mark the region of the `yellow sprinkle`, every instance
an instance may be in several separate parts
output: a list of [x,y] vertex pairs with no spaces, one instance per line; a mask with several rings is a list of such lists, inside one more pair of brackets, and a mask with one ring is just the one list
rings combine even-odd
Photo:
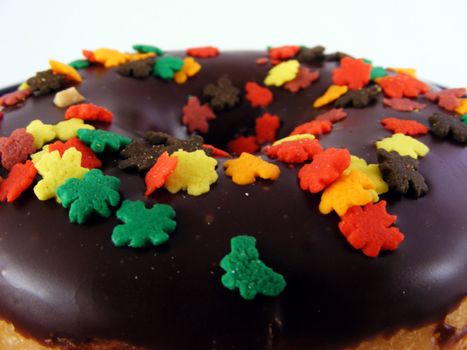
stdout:
[[176,83],[181,84],[185,83],[189,77],[191,77],[197,74],[201,69],[201,65],[192,57],[187,57],[182,61],[184,61],[184,65],[183,65],[182,69],[174,74],[174,79]]
[[41,150],[35,153],[31,154],[31,159],[34,165],[41,160],[41,159],[45,154],[49,153],[48,149],[49,147],[48,145],[44,145]]
[[57,92],[54,98],[54,103],[57,107],[62,108],[81,102],[85,100],[84,96],[81,95],[75,87],[70,87],[70,88]]
[[211,184],[215,183],[218,179],[218,175],[215,169],[217,165],[217,161],[213,158],[206,155],[204,151],[200,150],[192,152],[188,152],[181,150],[179,150],[171,154],[178,158],[177,166],[173,172],[168,178],[165,183],[166,188],[170,193],[175,193],[181,190],[187,190],[188,194],[196,196],[209,192]]
[[29,85],[25,82],[23,82],[23,84],[22,82],[18,88],[19,91],[21,91],[29,89]]
[[416,71],[416,69],[412,68],[399,68],[391,67],[387,69],[396,73],[406,74],[407,75],[411,76],[415,78],[417,78]]
[[238,159],[228,160],[224,163],[225,173],[226,175],[232,177],[233,182],[239,185],[246,185],[254,183],[257,176],[263,179],[276,180],[280,174],[280,168],[277,166],[249,153],[243,152]]
[[467,98],[463,99],[460,99],[461,104],[456,108],[455,107],[455,112],[461,115],[467,114]]
[[322,96],[315,100],[314,104],[313,105],[314,108],[318,108],[323,106],[333,101],[337,100],[340,96],[344,95],[348,91],[348,87],[346,86],[331,85]]
[[426,145],[412,137],[400,133],[396,133],[390,137],[385,138],[375,143],[377,148],[378,149],[383,149],[388,152],[395,151],[402,156],[409,156],[416,159],[420,156],[421,157],[425,156],[429,151],[429,149]]
[[66,64],[53,60],[49,60],[49,65],[53,72],[57,74],[61,74],[66,76],[71,80],[78,82],[79,82],[83,81],[80,75],[75,68],[72,67]]
[[57,123],[57,124],[53,125],[53,128],[56,133],[56,137],[62,141],[66,141],[72,138],[77,136],[77,131],[80,129],[84,129],[95,130],[94,126],[87,124],[86,125],[82,119],[75,118],[71,118],[71,119]]
[[311,134],[295,134],[297,135],[292,135],[278,140],[273,143],[273,146],[275,146],[279,145],[284,142],[295,141],[299,140],[306,139],[312,140],[315,139],[315,136]]
[[116,50],[105,48],[101,48],[94,51],[93,54],[96,61],[102,64],[107,68],[115,67],[123,64],[128,62],[128,55],[120,52]]
[[27,133],[33,134],[35,147],[38,149],[42,148],[43,145],[55,139],[56,135],[54,130],[53,125],[48,124],[44,124],[41,120],[32,120],[26,128]]
[[129,62],[136,61],[152,57],[156,56],[156,54],[152,52],[148,53],[135,53],[125,54],[126,56],[126,60]]
[[270,86],[274,85],[278,87],[289,81],[293,80],[296,76],[300,67],[300,63],[296,60],[287,60],[289,61],[282,62],[278,64],[269,70],[268,74],[264,81],[265,85]]

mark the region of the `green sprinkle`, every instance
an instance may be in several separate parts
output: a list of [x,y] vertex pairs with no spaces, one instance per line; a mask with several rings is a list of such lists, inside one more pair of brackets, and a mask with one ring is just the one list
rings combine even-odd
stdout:
[[465,124],[467,124],[467,114],[466,114],[461,117],[460,118],[461,121]]
[[134,248],[140,248],[145,247],[151,244],[155,246],[162,244],[168,240],[170,235],[176,228],[175,215],[175,211],[170,205],[164,204],[156,204],[150,209],[146,208],[144,202],[140,201],[133,201],[125,200],[116,214],[119,219],[125,223],[121,225],[117,225],[113,230],[112,237],[113,244],[118,247],[127,246]]
[[364,58],[363,57],[363,61],[367,64],[373,65],[372,64],[372,60]]
[[386,76],[387,74],[386,70],[383,67],[379,66],[373,66],[371,70],[370,78],[373,82],[376,78],[382,78]]
[[165,80],[169,80],[173,79],[175,73],[181,70],[184,64],[183,60],[178,57],[168,56],[164,56],[157,59],[156,60],[153,67],[153,75],[161,78]]
[[123,147],[128,145],[131,141],[130,139],[121,135],[115,133],[102,130],[98,130],[78,129],[77,134],[78,138],[92,149],[95,153],[101,153],[105,150],[114,151],[118,151]]
[[84,69],[89,67],[90,66],[90,62],[88,60],[84,59],[78,59],[69,63],[69,67],[70,66],[78,70]]
[[158,56],[160,56],[164,55],[164,51],[161,49],[157,47],[149,45],[145,45],[137,44],[138,45],[133,45],[133,49],[140,53],[154,53]]
[[120,196],[119,191],[121,184],[120,180],[116,177],[112,176],[105,176],[100,169],[93,169],[85,174],[82,180],[75,178],[68,179],[64,184],[57,188],[56,193],[61,202],[62,206],[66,208],[70,208],[69,213],[69,218],[72,223],[76,222],[82,224],[87,221],[94,212],[103,217],[107,218],[111,216],[112,212],[110,207],[114,207],[118,205],[120,201]]
[[222,284],[231,291],[238,287],[241,297],[247,300],[251,300],[259,293],[268,296],[277,296],[283,291],[286,285],[284,277],[280,274],[275,272],[264,264],[259,258],[259,253],[256,247],[256,240],[253,236],[242,235],[231,238],[231,252],[221,260],[220,265],[226,272],[221,279]]

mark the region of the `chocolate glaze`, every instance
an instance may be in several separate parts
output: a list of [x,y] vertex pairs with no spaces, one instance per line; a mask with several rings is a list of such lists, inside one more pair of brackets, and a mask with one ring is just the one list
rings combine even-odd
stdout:
[[[30,188],[15,204],[0,203],[0,317],[11,321],[23,332],[43,341],[48,338],[63,337],[82,342],[93,339],[115,339],[152,349],[314,349],[339,348],[382,333],[389,333],[403,327],[414,327],[440,320],[467,293],[467,221],[465,215],[467,153],[464,147],[430,135],[418,138],[432,149],[420,162],[420,169],[431,189],[427,195],[417,200],[394,195],[384,195],[390,213],[398,215],[397,225],[406,236],[398,250],[372,260],[350,247],[339,232],[337,214],[323,215],[318,212],[319,196],[302,191],[297,186],[296,169],[281,165],[281,177],[275,182],[261,182],[240,188],[222,173],[222,161],[219,162],[219,180],[205,196],[193,197],[180,193],[173,196],[162,189],[146,200],[142,176],[121,172],[111,158],[106,161],[105,173],[121,178],[123,198],[172,204],[177,213],[178,227],[168,243],[160,247],[141,250],[114,248],[109,237],[118,219],[96,219],[85,225],[70,224],[66,210],[53,201],[39,202]],[[204,68],[196,77],[181,85],[156,79],[139,80],[122,77],[113,70],[92,67],[83,72],[85,81],[78,88],[88,100],[113,111],[115,121],[107,128],[135,138],[148,130],[160,130],[186,138],[186,128],[180,125],[181,111],[188,95],[201,96],[203,86],[225,74],[241,89],[247,80],[263,81],[268,68],[254,63],[265,52],[237,52],[210,59],[199,59]],[[278,298],[260,297],[247,302],[221,285],[219,262],[228,251],[230,238],[239,234],[255,235],[262,260],[286,277],[287,287]],[[321,138],[323,146],[344,147],[370,162],[376,162],[375,140],[391,135],[378,123],[384,116],[409,117],[428,125],[427,117],[440,110],[434,104],[418,113],[402,113],[383,107],[381,95],[377,104],[363,109],[347,109],[348,118],[336,124],[332,133]],[[284,137],[297,125],[321,113],[310,105],[331,83],[330,71],[337,63],[330,62],[312,67],[321,71],[319,82],[296,94],[273,87],[275,101],[266,110],[279,115],[283,123],[279,135]],[[25,127],[34,117],[52,123],[63,120],[64,110],[56,108],[52,102],[53,96],[28,99],[24,107],[7,113],[0,125],[0,135],[8,135],[14,128]],[[222,146],[235,132],[253,124],[262,111],[243,101],[237,108],[217,113],[206,141]]]

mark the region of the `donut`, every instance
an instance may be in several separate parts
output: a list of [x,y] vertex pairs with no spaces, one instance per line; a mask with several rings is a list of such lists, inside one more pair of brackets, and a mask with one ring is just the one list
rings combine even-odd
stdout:
[[222,51],[210,46],[165,53],[152,45],[135,45],[135,54],[108,49],[83,50],[84,58],[65,64],[51,60],[49,69],[37,74],[20,86],[3,90],[0,99],[0,271],[0,350],[83,349],[87,350],[272,349],[464,349],[467,345],[467,223],[465,212],[467,162],[466,89],[448,89],[418,80],[413,69],[383,68],[373,62],[343,53],[326,53],[323,47],[281,46],[262,51]]

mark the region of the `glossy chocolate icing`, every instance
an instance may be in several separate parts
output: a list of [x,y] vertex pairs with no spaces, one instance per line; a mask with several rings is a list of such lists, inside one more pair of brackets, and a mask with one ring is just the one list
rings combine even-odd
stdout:
[[[70,224],[68,212],[54,201],[39,202],[30,188],[15,204],[0,203],[0,317],[11,321],[23,332],[39,340],[63,337],[79,342],[95,339],[115,339],[152,349],[322,349],[346,346],[381,333],[389,333],[403,327],[414,327],[440,320],[467,293],[467,222],[465,213],[467,153],[464,147],[428,134],[418,138],[430,147],[430,153],[420,160],[420,170],[430,186],[430,193],[417,200],[389,194],[383,196],[388,202],[388,211],[398,216],[397,225],[405,235],[405,240],[396,251],[371,259],[350,247],[338,230],[336,214],[323,215],[318,212],[319,196],[299,190],[296,177],[297,168],[281,165],[281,177],[275,182],[260,182],[247,186],[237,186],[223,174],[221,160],[218,169],[221,176],[209,193],[199,197],[157,191],[149,200],[144,198],[144,183],[141,176],[120,171],[114,159],[107,159],[104,172],[122,179],[122,198],[172,204],[177,213],[178,228],[166,245],[142,250],[115,248],[109,238],[118,219],[96,219],[85,225]],[[88,100],[114,111],[114,121],[108,129],[137,138],[148,130],[160,130],[186,138],[186,128],[180,125],[181,111],[188,95],[202,96],[202,87],[226,74],[236,86],[243,88],[246,81],[263,81],[269,67],[254,63],[265,52],[236,52],[209,59],[200,59],[203,71],[183,85],[152,78],[141,80],[122,77],[112,69],[90,68],[82,72],[85,81],[78,88]],[[227,290],[219,281],[223,271],[217,264],[230,249],[230,238],[239,234],[255,235],[262,260],[287,278],[287,287],[279,297],[258,297],[252,301],[243,300],[238,293]],[[321,137],[322,146],[344,147],[370,162],[376,162],[375,140],[391,135],[381,127],[379,120],[387,116],[417,119],[428,126],[427,117],[440,109],[433,104],[418,113],[402,113],[383,107],[381,95],[377,104],[363,109],[347,108],[348,118],[335,125],[331,134]],[[274,101],[266,110],[280,116],[283,123],[278,136],[285,136],[297,125],[321,113],[310,106],[331,82],[330,71],[336,63],[329,62],[310,67],[321,70],[320,79],[308,89],[295,94],[273,87]],[[0,125],[0,134],[5,135],[37,118],[52,124],[63,120],[64,110],[55,108],[51,96],[30,98],[22,108],[7,113]],[[217,119],[211,122],[207,142],[222,146],[236,132],[251,125],[262,112],[243,101],[236,108],[217,113]]]

